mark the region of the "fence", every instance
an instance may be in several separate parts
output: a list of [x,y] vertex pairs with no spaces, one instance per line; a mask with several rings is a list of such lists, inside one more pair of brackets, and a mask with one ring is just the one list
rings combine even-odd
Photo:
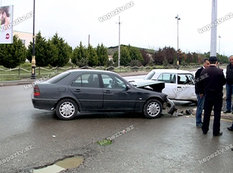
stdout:
[[[31,67],[19,67],[11,69],[6,68],[2,67],[0,67],[0,81],[4,81],[15,80],[27,79],[31,77]],[[52,68],[46,67],[47,68],[41,67],[37,67],[36,70],[36,75],[38,78],[45,77],[50,77],[67,70],[71,69],[70,67],[68,68],[61,68],[56,67]]]
[[[20,66],[16,68],[10,69],[0,66],[0,81],[8,81],[25,79],[29,79],[31,76],[31,66],[27,65],[28,66]],[[123,67],[125,66],[117,67],[112,67],[114,66],[106,67],[102,66],[92,67],[84,66],[86,67],[81,67],[81,69],[89,69],[104,70],[113,71],[119,73],[135,72],[140,71],[148,72],[152,70],[152,69],[156,69],[167,68],[167,69],[171,68],[175,68],[177,67],[172,65],[168,66],[161,66],[157,65],[155,66],[143,66],[137,67],[139,66],[132,66],[134,67],[129,66]],[[65,71],[67,70],[74,69],[80,69],[79,67],[73,66],[68,66],[64,67],[37,67],[36,70],[36,77],[39,78],[48,78]],[[180,68],[183,69],[197,68],[196,66],[184,66]]]

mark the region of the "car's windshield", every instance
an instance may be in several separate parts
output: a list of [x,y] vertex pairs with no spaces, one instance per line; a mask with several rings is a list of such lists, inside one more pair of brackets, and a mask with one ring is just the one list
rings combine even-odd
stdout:
[[151,80],[155,73],[156,72],[152,71],[150,72],[146,75],[145,80]]

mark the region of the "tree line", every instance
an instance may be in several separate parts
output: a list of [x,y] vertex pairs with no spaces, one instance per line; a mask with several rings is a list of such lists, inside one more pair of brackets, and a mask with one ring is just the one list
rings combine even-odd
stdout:
[[[86,47],[80,42],[78,46],[73,49],[72,48],[63,38],[59,37],[57,33],[50,39],[46,40],[46,38],[42,36],[40,32],[36,36],[35,43],[35,47],[36,65],[43,67],[45,66],[62,67],[70,63],[80,67],[87,66],[118,66],[118,52],[115,46],[115,51],[109,54],[109,49],[102,44],[95,48],[90,45]],[[210,57],[209,52],[203,54],[192,52],[185,53],[180,50],[178,51],[171,47],[165,47],[156,51],[152,50],[138,48],[128,45],[121,45],[121,53],[120,66],[134,66],[161,65],[175,65],[178,59],[181,65],[196,64],[201,64],[204,58]],[[0,65],[9,68],[14,68],[25,62],[26,59],[31,62],[33,45],[32,41],[27,49],[20,39],[15,35],[13,39],[13,44],[0,44]],[[217,55],[221,63],[228,63],[229,61],[227,56],[221,55]]]

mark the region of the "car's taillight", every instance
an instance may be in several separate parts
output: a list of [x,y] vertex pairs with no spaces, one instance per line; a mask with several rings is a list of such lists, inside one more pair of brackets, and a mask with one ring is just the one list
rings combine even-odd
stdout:
[[38,85],[35,85],[34,88],[34,96],[40,96],[40,91]]

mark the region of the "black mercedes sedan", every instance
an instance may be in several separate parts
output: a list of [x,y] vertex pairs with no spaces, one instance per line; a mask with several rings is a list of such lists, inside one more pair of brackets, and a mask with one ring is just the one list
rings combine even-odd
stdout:
[[46,81],[34,85],[34,91],[32,95],[32,102],[35,108],[55,111],[58,118],[65,120],[69,120],[75,118],[79,112],[138,112],[143,113],[146,118],[153,118],[160,117],[162,113],[162,108],[168,107],[171,114],[175,111],[174,103],[166,97],[168,96],[160,92],[164,87],[164,83],[153,81],[148,84],[142,84],[139,86],[133,86],[120,76],[114,72],[95,70],[69,70],[58,75]]

